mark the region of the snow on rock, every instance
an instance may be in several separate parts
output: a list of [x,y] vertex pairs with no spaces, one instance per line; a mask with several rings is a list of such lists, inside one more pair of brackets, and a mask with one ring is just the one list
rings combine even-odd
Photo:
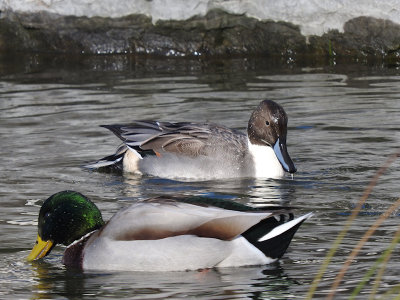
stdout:
[[336,29],[342,32],[344,23],[349,20],[361,16],[367,16],[389,20],[400,24],[400,0],[388,0],[384,1],[374,0],[355,1],[350,0],[229,0],[101,0],[0,0],[0,10],[10,10],[18,12],[32,12],[45,11],[62,15],[114,17],[120,17],[132,14],[143,14],[152,17],[153,24],[159,20],[184,20],[197,15],[205,15],[209,10],[218,8],[234,14],[242,14],[262,20],[284,21],[299,25],[303,35],[321,35],[331,29]]

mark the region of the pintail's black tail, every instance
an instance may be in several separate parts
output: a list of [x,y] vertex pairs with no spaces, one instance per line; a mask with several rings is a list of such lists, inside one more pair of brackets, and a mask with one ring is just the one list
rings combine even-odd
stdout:
[[123,161],[125,154],[128,149],[123,143],[117,150],[114,154],[104,157],[97,161],[84,165],[83,167],[88,169],[101,171],[114,173],[115,172],[119,173],[123,171]]

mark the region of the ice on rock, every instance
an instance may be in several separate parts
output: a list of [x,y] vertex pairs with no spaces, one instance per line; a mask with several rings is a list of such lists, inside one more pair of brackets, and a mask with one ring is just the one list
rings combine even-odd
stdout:
[[303,35],[321,35],[331,29],[343,30],[343,26],[346,21],[361,16],[366,16],[390,20],[396,23],[400,23],[400,0],[389,0],[385,1],[373,0],[365,0],[361,2],[352,0],[283,0],[279,1],[273,0],[146,0],[122,0],[118,1],[110,0],[0,0],[0,10],[8,9],[20,12],[32,12],[45,11],[62,15],[114,17],[120,17],[131,14],[143,14],[152,17],[154,24],[158,20],[184,20],[197,15],[205,15],[210,9],[222,9],[233,14],[242,14],[262,20],[284,21],[299,25]]

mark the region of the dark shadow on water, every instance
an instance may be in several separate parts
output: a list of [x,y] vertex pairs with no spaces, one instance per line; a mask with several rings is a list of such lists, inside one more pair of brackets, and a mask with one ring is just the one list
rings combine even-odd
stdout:
[[187,298],[194,297],[202,299],[219,298],[225,299],[238,298],[265,299],[269,298],[284,299],[290,294],[290,286],[299,285],[297,280],[289,277],[285,272],[283,267],[278,263],[265,266],[234,268],[226,268],[197,271],[156,273],[150,272],[118,272],[84,271],[66,268],[45,261],[32,264],[32,269],[35,283],[32,288],[32,299],[45,299],[57,297],[65,297],[69,299],[83,299],[103,297],[143,299]]
[[345,73],[349,75],[349,84],[359,85],[361,81],[354,81],[350,79],[352,73],[360,73],[361,68],[366,75],[373,74],[397,74],[396,68],[388,68],[379,61],[362,62],[339,59],[333,67],[323,61],[305,57],[300,59],[288,61],[272,56],[229,57],[203,58],[180,58],[143,55],[120,54],[114,55],[93,55],[30,53],[0,53],[0,79],[26,83],[55,83],[74,84],[107,83],[103,88],[108,90],[123,77],[140,79],[148,77],[179,76],[198,75],[200,82],[210,85],[216,90],[246,90],[249,79],[257,82],[257,76],[272,74],[298,74],[305,71],[312,72]]
[[292,180],[269,180],[249,178],[202,181],[191,181],[189,182],[151,177],[124,174],[124,183],[123,188],[125,197],[134,197],[139,194],[143,197],[151,197],[160,195],[166,195],[170,196],[179,195],[198,195],[206,197],[232,200],[251,205],[290,205],[291,200],[295,200],[295,195],[296,187],[292,185]]

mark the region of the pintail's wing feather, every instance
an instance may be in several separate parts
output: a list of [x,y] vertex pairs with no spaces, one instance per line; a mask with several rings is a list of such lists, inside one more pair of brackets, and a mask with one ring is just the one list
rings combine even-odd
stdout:
[[167,122],[145,121],[136,121],[129,124],[123,124],[105,125],[101,126],[110,130],[115,134],[128,146],[139,152],[143,151],[152,150],[156,152],[161,152],[163,151],[182,154],[193,157],[201,155],[209,155],[217,147],[229,149],[235,149],[245,146],[245,135],[241,133],[223,126],[213,124],[184,122],[173,123]]

